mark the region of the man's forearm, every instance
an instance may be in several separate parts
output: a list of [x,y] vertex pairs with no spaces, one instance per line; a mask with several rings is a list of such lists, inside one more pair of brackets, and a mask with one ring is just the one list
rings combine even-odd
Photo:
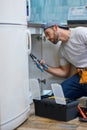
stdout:
[[63,77],[64,78],[68,76],[68,73],[65,71],[67,70],[65,70],[61,67],[52,67],[48,65],[48,69],[44,70],[47,72],[55,76]]

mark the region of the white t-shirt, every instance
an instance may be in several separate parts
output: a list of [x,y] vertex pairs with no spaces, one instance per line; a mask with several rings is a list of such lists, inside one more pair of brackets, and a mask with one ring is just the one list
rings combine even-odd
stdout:
[[68,41],[64,43],[61,43],[61,45],[59,49],[60,65],[62,66],[68,64],[66,63],[70,63],[76,67],[83,68],[83,67],[87,67],[87,27],[78,27],[71,30],[71,35]]

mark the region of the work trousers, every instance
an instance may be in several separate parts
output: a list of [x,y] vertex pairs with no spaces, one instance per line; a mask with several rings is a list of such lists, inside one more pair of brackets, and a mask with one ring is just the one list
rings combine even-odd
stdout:
[[81,84],[79,83],[80,79],[80,78],[79,74],[75,74],[75,75],[69,78],[63,82],[61,83],[65,97],[71,99],[77,99],[83,96],[87,96],[87,84]]

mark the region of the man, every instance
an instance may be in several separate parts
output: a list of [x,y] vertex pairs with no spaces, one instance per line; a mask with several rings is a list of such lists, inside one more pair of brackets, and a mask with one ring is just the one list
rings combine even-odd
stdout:
[[[46,71],[51,74],[57,76],[64,77],[68,77],[68,76],[70,72],[71,64],[75,66],[77,71],[76,74],[69,78],[68,78],[62,83],[61,84],[62,87],[66,98],[75,99],[79,98],[83,96],[87,96],[87,27],[77,27],[73,29],[70,29],[70,30],[66,27],[64,27],[60,25],[57,23],[51,22],[53,23],[48,23],[43,26],[46,38],[54,44],[56,45],[59,42],[57,41],[61,41],[61,45],[59,49],[60,64],[60,66],[58,67],[52,67],[48,65],[48,69]],[[41,63],[43,63],[46,61],[42,60],[41,59]]]

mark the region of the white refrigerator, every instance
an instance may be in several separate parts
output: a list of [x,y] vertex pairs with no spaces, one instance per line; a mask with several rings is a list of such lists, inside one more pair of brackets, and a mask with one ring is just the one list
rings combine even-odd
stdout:
[[31,49],[31,36],[28,28],[28,32],[27,29],[26,4],[26,0],[0,0],[0,130],[12,130],[19,126],[22,123],[29,117],[30,107],[30,102],[29,97],[30,99],[29,84],[29,72],[28,54],[30,53]]

